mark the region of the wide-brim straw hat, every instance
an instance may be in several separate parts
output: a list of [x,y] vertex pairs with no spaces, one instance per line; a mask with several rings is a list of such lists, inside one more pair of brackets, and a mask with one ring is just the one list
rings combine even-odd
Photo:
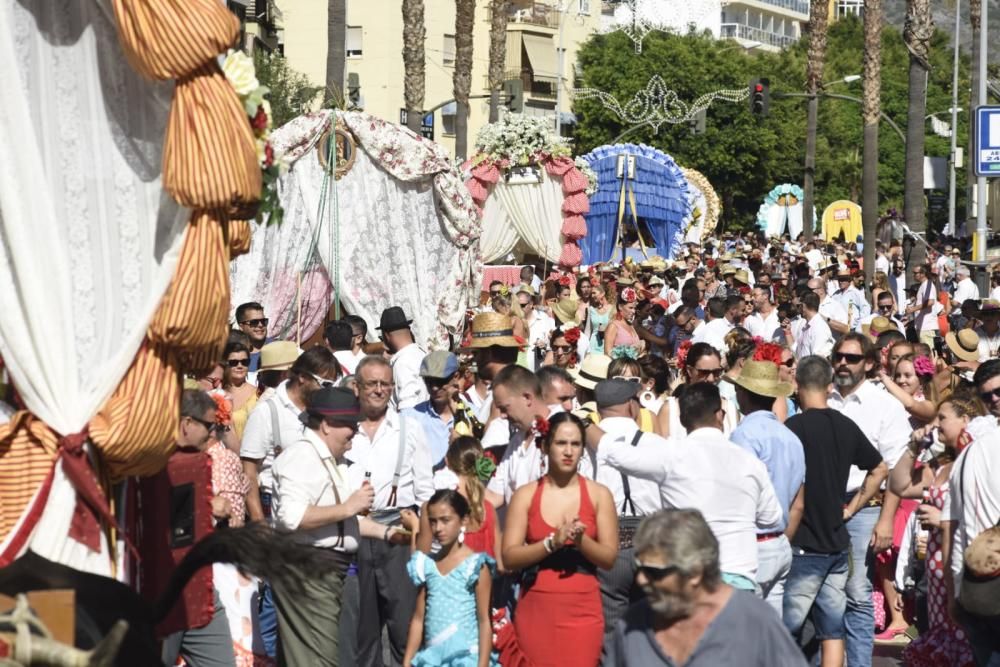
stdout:
[[295,342],[291,341],[276,341],[265,344],[261,349],[259,371],[280,370],[289,370],[299,356],[299,349]]
[[962,329],[957,332],[950,332],[946,334],[945,341],[948,347],[956,357],[964,361],[978,361],[979,357],[979,337],[977,333],[970,329]]
[[493,312],[484,312],[476,315],[472,322],[472,331],[470,344],[461,349],[480,349],[494,346],[505,347],[522,347],[524,343],[518,341],[513,334],[513,326],[512,321],[508,316]]
[[739,282],[745,285],[749,285],[749,275],[747,271],[743,269],[738,269],[734,275],[734,280]]
[[573,324],[578,325],[579,323],[577,319],[579,303],[578,300],[571,298],[565,298],[560,300],[551,307],[553,314],[562,324]]
[[868,324],[861,325],[862,333],[868,334],[872,339],[877,339],[880,334],[890,331],[898,331],[898,327],[889,319],[883,316],[877,316]]
[[575,380],[576,385],[583,388],[593,390],[598,382],[607,379],[608,369],[612,361],[611,357],[601,354],[588,354],[584,359]]
[[778,368],[773,362],[748,360],[744,364],[739,376],[726,378],[731,382],[755,394],[776,398],[789,396],[792,392],[791,383],[784,382],[779,379]]

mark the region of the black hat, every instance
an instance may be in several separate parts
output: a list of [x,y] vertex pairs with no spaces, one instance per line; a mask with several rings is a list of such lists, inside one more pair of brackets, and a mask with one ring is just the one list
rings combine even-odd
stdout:
[[327,387],[314,392],[310,397],[305,412],[300,416],[304,423],[308,415],[317,415],[336,422],[355,423],[362,421],[360,406],[357,396],[350,389],[339,387]]
[[640,383],[619,379],[607,379],[596,384],[595,391],[595,398],[598,409],[605,408],[623,404],[635,397],[638,393],[640,389]]
[[380,321],[380,325],[377,329],[387,333],[393,331],[408,328],[413,321],[407,318],[402,308],[398,306],[393,306],[384,310],[381,315]]

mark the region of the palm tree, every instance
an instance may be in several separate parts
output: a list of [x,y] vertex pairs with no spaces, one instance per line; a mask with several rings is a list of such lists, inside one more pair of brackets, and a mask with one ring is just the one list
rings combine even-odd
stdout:
[[343,101],[344,80],[346,49],[346,0],[328,0],[328,33],[324,106],[330,106],[331,101],[338,103]]
[[473,35],[476,0],[456,0],[455,39],[456,52],[453,79],[454,98],[457,106],[455,132],[456,136],[455,153],[456,158],[465,159],[467,151],[469,102],[473,61]]
[[404,83],[404,105],[407,111],[407,127],[415,133],[420,134],[425,92],[425,61],[424,44],[426,32],[424,22],[424,0],[402,0]]
[[[919,233],[926,229],[924,205],[923,174],[927,80],[930,71],[929,54],[930,41],[933,35],[933,25],[929,0],[908,0],[906,21],[904,25],[903,36],[909,52],[908,103],[904,187],[904,218],[912,231]],[[923,263],[925,251],[922,243],[916,243],[910,258],[910,266],[916,266]]]
[[878,219],[878,153],[881,82],[881,38],[883,22],[882,0],[864,0],[864,40],[862,89],[863,115],[862,207],[862,221],[864,245],[864,264],[866,284],[870,284],[874,273],[875,253],[875,241]]
[[808,27],[810,39],[807,56],[807,91],[809,95],[808,103],[806,149],[803,185],[804,194],[803,201],[804,208],[803,227],[805,239],[810,242],[813,238],[814,216],[814,186],[816,139],[817,134],[819,94],[822,88],[822,79],[827,41],[828,13],[829,9],[827,2],[813,1],[810,7],[810,17]]
[[505,76],[507,11],[509,0],[492,0],[488,75],[490,91],[490,101],[489,122],[493,123],[499,121],[499,112],[500,92],[502,88]]

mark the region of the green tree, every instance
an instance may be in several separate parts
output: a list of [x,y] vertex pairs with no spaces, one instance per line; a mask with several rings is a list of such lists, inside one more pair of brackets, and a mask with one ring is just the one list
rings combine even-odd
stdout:
[[271,105],[274,126],[278,127],[310,110],[318,95],[324,91],[322,87],[311,86],[305,75],[289,67],[285,58],[277,54],[269,54],[257,49],[253,55],[258,82],[269,89],[268,99]]
[[[728,228],[753,226],[760,203],[769,190],[780,183],[802,184],[806,125],[806,99],[779,97],[778,92],[805,94],[808,41],[803,39],[779,53],[745,52],[701,34],[676,35],[654,32],[646,37],[642,54],[635,54],[628,37],[620,33],[593,36],[580,50],[579,61],[583,74],[581,86],[603,90],[624,104],[645,87],[653,73],[658,73],[682,101],[689,102],[703,94],[722,89],[745,89],[752,78],[769,77],[772,94],[769,115],[760,122],[751,115],[748,102],[732,103],[717,100],[708,110],[706,133],[692,136],[686,125],[662,125],[656,133],[649,125],[633,129],[595,99],[577,99],[573,107],[578,119],[575,136],[578,154],[610,142],[623,132],[630,131],[621,141],[646,143],[672,155],[680,165],[700,170],[711,181],[724,203],[723,222]],[[819,109],[816,158],[815,195],[817,216],[836,199],[861,200],[863,125],[861,104],[825,97]],[[849,16],[830,25],[823,78],[830,92],[860,97],[860,86],[830,83],[862,72],[863,30],[861,21]],[[908,106],[909,55],[899,30],[888,26],[882,32],[881,110],[905,130]],[[905,147],[896,133],[882,123],[879,146],[879,208],[902,207]],[[931,66],[927,90],[927,112],[937,114],[950,108],[951,56],[949,37],[939,31],[932,37],[929,52]],[[949,147],[948,139],[927,134],[926,155],[947,156]],[[962,58],[960,87],[968,87],[968,58]],[[968,119],[959,117],[959,145],[967,135]],[[964,198],[960,192],[959,209],[964,207]]]

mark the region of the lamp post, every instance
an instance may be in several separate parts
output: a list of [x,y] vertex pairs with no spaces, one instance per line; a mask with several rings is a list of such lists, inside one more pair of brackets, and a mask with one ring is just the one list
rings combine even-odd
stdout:
[[558,44],[557,48],[558,52],[557,77],[555,132],[557,136],[561,136],[561,120],[562,92],[564,72],[564,16],[572,0],[566,0],[558,6],[559,17],[558,30]]
[[[986,176],[978,176],[977,181],[976,195],[977,205],[977,225],[974,249],[974,259],[984,261],[986,257],[987,224],[986,215]],[[987,53],[988,43],[987,36],[989,32],[988,25],[988,0],[981,0],[981,20],[978,70],[979,68],[978,104],[982,106],[987,104]],[[953,103],[953,107],[958,105]]]
[[961,0],[955,0],[955,18],[952,93],[951,120],[951,131],[949,161],[949,196],[948,219],[946,234],[952,236],[956,235],[956,165],[957,143],[957,115],[960,110],[958,106],[958,85],[960,54],[960,27],[961,23],[960,10]]

